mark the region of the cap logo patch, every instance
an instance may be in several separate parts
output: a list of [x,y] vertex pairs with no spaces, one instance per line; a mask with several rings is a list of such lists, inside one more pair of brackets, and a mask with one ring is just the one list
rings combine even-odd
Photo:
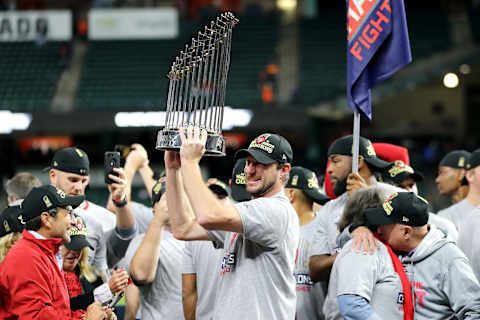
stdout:
[[63,190],[57,189],[57,193],[60,197],[60,198],[64,199],[66,196],[65,192],[61,191]]
[[298,175],[294,175],[296,176],[293,176],[291,183],[292,186],[297,186],[298,182],[298,177],[299,179]]
[[376,155],[376,153],[373,146],[369,140],[367,147],[366,146],[367,155],[375,157]]
[[282,160],[286,161],[287,159],[285,154],[282,155]]
[[3,224],[4,224],[4,226],[5,232],[9,232],[11,229],[7,221],[5,220]]
[[240,185],[245,185],[246,183],[246,178],[244,173],[240,173],[235,176],[235,184]]
[[409,222],[409,219],[407,217],[403,216],[402,219],[403,222]]
[[78,156],[82,158],[84,156],[83,152],[78,149],[75,149],[75,150],[78,155]]
[[75,220],[74,227],[73,226],[70,230],[70,234],[71,236],[80,235],[86,236],[87,232],[87,230],[83,223],[83,222],[80,217],[77,216],[73,219]]
[[391,203],[394,198],[398,196],[398,193],[396,192],[389,197],[387,199],[382,205],[383,208],[385,212],[388,216],[390,216],[394,209]]
[[315,188],[319,189],[318,179],[317,178],[315,174],[312,177],[307,180],[308,182],[308,188],[313,189],[311,188]]
[[58,162],[56,161],[54,161],[53,164],[54,167],[57,167],[58,166]]
[[159,180],[159,182],[157,182],[153,189],[154,194],[159,194],[162,189],[162,184]]
[[79,172],[80,170],[80,174],[85,174],[86,173],[86,169],[80,169]]
[[271,135],[270,134],[266,134],[258,137],[250,143],[249,148],[247,149],[256,148],[260,149],[270,154],[274,152],[275,145],[269,143],[267,140]]
[[48,208],[52,207],[52,203],[47,195],[44,195],[42,199],[46,207]]
[[25,225],[26,224],[24,220],[23,221],[23,216],[21,215],[20,214],[17,218],[22,225]]
[[414,169],[404,163],[403,161],[398,161],[398,160],[394,162],[395,164],[393,167],[388,170],[389,175],[393,178],[394,177],[401,173],[406,172],[410,173],[414,173]]
[[460,157],[458,161],[458,166],[463,168],[465,165],[465,157]]

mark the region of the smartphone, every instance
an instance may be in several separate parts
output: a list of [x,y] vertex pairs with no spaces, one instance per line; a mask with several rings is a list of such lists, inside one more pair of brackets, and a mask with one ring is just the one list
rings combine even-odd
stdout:
[[115,182],[109,178],[108,175],[111,174],[118,176],[118,174],[112,170],[114,169],[112,168],[119,168],[120,166],[120,154],[119,152],[115,152],[107,151],[104,155],[104,167],[105,183],[107,184],[111,184]]

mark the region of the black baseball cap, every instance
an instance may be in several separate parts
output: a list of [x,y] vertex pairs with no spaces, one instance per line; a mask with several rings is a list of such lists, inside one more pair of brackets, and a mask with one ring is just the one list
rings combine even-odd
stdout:
[[87,229],[83,220],[80,216],[74,215],[73,219],[75,225],[70,228],[69,232],[71,240],[70,242],[65,244],[66,248],[70,250],[80,250],[84,248],[84,247],[88,247],[93,250],[94,249],[88,241],[86,237],[87,233]]
[[473,151],[470,156],[466,168],[468,170],[473,169],[478,166],[480,165],[480,149],[476,149],[478,150]]
[[374,208],[367,208],[364,212],[367,222],[371,226],[378,226],[398,223],[413,226],[423,226],[427,224],[429,219],[428,206],[428,202],[424,199],[411,192],[394,192],[380,207]]
[[458,169],[467,169],[467,167],[471,153],[465,150],[455,150],[446,154],[441,160],[438,167],[443,166],[450,167]]
[[[359,136],[359,155],[363,157],[366,162],[377,171],[382,171],[389,166],[389,162],[385,161],[381,159],[377,156],[374,148],[370,140],[366,138]],[[353,135],[347,135],[336,140],[331,144],[328,150],[328,156],[335,155],[335,154],[340,155],[353,156]]]
[[246,158],[242,158],[237,160],[234,166],[232,173],[231,194],[233,199],[238,202],[247,201],[252,199],[251,194],[247,192],[246,187],[246,178],[244,170],[246,163]]
[[78,196],[71,196],[67,195],[61,190],[51,185],[50,185],[33,188],[21,204],[21,208],[24,221],[28,221],[41,215],[41,213],[57,207],[65,207],[70,206],[74,208],[78,207],[85,199],[84,195]]
[[47,170],[52,169],[56,169],[65,172],[73,173],[85,176],[89,175],[89,159],[87,154],[82,150],[78,148],[74,147],[69,147],[58,150],[54,155],[51,162],[50,166],[45,169]]
[[166,190],[166,179],[167,178],[163,177],[159,179],[158,179],[154,186],[152,188],[152,205],[155,205],[160,199],[165,192]]
[[315,202],[322,205],[329,201],[331,199],[321,192],[318,182],[318,180],[314,172],[301,166],[296,166],[291,168],[289,179],[285,187],[288,188],[293,188],[301,190],[311,199]]
[[422,181],[425,177],[420,172],[416,171],[410,166],[406,164],[400,160],[392,161],[382,174],[383,181],[392,181],[397,184],[401,183],[408,178],[412,178],[416,182]]
[[22,232],[24,228],[24,224],[25,224],[23,220],[22,213],[20,205],[13,206],[9,206],[5,209],[3,211],[0,216],[0,238],[10,233],[15,232]]
[[228,188],[227,184],[220,180],[216,178],[209,178],[207,181],[207,187],[213,191],[214,193],[225,197],[229,197],[230,193],[229,186]]
[[262,164],[270,164],[275,162],[282,163],[291,163],[293,159],[293,151],[288,141],[283,137],[277,134],[266,133],[259,136],[252,141],[247,149],[242,149],[236,152],[235,159],[246,158],[249,154],[258,162]]

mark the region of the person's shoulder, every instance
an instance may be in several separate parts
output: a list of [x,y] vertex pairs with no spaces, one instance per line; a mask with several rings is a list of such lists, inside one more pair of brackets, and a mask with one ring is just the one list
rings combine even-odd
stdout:
[[83,210],[98,212],[108,213],[110,215],[114,215],[113,213],[104,207],[101,206],[94,203],[90,201],[86,201],[88,202],[88,206]]

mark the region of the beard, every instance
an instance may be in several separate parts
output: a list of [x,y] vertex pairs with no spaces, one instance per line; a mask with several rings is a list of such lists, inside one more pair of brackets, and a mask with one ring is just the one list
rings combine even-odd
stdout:
[[275,181],[271,181],[273,182],[265,182],[265,183],[262,187],[257,190],[249,191],[247,188],[247,192],[251,194],[252,196],[257,198],[262,196],[270,190],[272,189],[275,183]]
[[333,188],[333,194],[338,197],[347,191],[346,187],[347,185],[347,177],[343,178],[345,179],[340,180],[339,179]]

